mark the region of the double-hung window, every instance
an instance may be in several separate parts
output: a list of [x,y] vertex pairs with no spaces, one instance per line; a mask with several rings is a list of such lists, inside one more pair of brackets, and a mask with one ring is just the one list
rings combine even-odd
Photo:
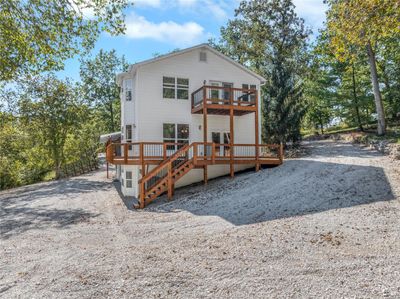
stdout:
[[[176,143],[185,144],[189,143],[189,125],[187,124],[182,124],[164,123],[163,126],[163,142],[168,143]],[[173,145],[171,145],[167,148],[170,150],[177,148]]]
[[125,138],[127,142],[131,142],[132,140],[132,125],[126,125],[125,136],[127,138]]
[[163,98],[168,99],[175,99],[188,100],[189,98],[189,79],[185,78],[167,77],[163,76]]
[[255,93],[250,94],[250,95],[248,94],[250,90],[256,90],[256,85],[242,84],[242,88],[246,91],[243,92],[242,100],[244,101],[248,101],[255,102]]
[[127,171],[125,172],[126,176],[126,188],[132,188],[132,171]]
[[124,84],[125,100],[128,101],[132,101],[132,79],[127,79],[125,81],[124,79]]

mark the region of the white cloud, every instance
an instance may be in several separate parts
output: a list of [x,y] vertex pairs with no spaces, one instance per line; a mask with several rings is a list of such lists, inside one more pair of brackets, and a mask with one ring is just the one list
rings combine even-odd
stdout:
[[327,5],[323,3],[323,0],[293,0],[294,4],[296,7],[296,11],[299,16],[305,19],[307,25],[312,27],[313,31],[323,27],[323,23],[325,20],[325,13],[327,10]]
[[223,21],[227,19],[226,9],[231,7],[233,3],[227,4],[226,0],[163,0],[134,0],[134,5],[138,7],[145,7],[163,9],[167,9],[176,8],[186,10],[184,9],[189,9],[195,12],[199,12],[206,15],[212,15],[219,20]]
[[142,7],[147,6],[157,8],[161,6],[161,0],[134,0],[134,4],[136,7],[136,5],[140,7],[141,5]]
[[210,0],[206,0],[204,4],[205,4],[206,8],[207,9],[219,20],[224,20],[228,17],[226,12],[223,8],[224,3],[221,2],[217,3],[214,1]]
[[199,0],[177,0],[177,4],[184,7],[190,7],[195,5],[198,1]]
[[146,39],[146,38],[170,43],[176,46],[187,46],[201,41],[205,36],[203,27],[194,22],[188,22],[181,24],[171,21],[156,23],[149,21],[144,17],[132,13],[126,20],[127,31],[126,29],[126,37],[136,39]]

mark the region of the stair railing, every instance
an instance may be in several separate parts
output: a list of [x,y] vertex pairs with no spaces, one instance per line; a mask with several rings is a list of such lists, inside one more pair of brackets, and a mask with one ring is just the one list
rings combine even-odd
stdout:
[[184,163],[185,157],[187,157],[186,162],[189,158],[189,153],[194,151],[189,151],[189,149],[192,149],[192,145],[187,145],[183,146],[176,152],[171,156],[160,164],[139,180],[140,190],[139,207],[144,209],[146,194],[154,187],[164,181],[168,182],[168,193],[170,198],[172,195],[172,176],[173,170],[177,168]]

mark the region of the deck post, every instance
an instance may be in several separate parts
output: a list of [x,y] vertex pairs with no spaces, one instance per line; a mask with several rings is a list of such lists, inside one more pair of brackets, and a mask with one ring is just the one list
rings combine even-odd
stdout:
[[233,162],[234,154],[234,146],[233,148],[234,140],[234,118],[233,99],[233,92],[234,92],[232,88],[230,88],[230,94],[229,92],[230,98],[230,175],[232,179],[234,176],[234,160]]
[[142,209],[145,207],[145,203],[144,198],[145,195],[144,190],[145,184],[146,183],[142,182],[140,184],[140,189],[139,204],[139,208]]
[[107,160],[106,164],[107,178],[108,180],[109,178],[109,164]]
[[144,144],[142,141],[140,144],[140,161],[142,168],[142,176],[143,178],[146,174],[145,166],[144,155]]
[[207,157],[207,149],[206,145],[207,141],[207,133],[208,129],[207,124],[207,99],[206,86],[203,86],[203,143],[204,141],[203,148],[205,165],[203,167],[203,174],[204,184],[207,184],[208,180]]
[[198,156],[197,147],[197,143],[194,143],[193,148],[193,162],[195,166],[197,163],[197,154]]
[[259,91],[255,92],[255,115],[255,141],[256,159],[256,171],[259,171],[260,169],[259,156],[259,114],[258,109],[259,111],[258,104],[258,92]]
[[124,145],[124,161],[125,165],[127,165],[128,159],[128,145],[126,142]]
[[168,200],[171,200],[173,195],[173,190],[172,173],[172,163],[169,163],[168,168]]
[[166,160],[167,158],[167,144],[165,143],[163,143],[163,159]]

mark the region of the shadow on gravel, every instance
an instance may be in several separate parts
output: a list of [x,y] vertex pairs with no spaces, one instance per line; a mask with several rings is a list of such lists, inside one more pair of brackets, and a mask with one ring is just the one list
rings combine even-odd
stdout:
[[60,228],[69,226],[80,222],[84,222],[99,215],[88,212],[83,209],[58,209],[51,205],[47,205],[45,201],[50,198],[54,197],[58,200],[63,200],[78,197],[85,193],[92,192],[98,190],[107,190],[112,187],[107,182],[91,181],[84,177],[75,178],[32,185],[15,189],[0,193],[0,238],[5,239],[32,229],[43,229],[51,226]]
[[233,180],[224,178],[211,181],[207,186],[201,186],[187,187],[176,190],[174,201],[154,204],[147,206],[148,212],[165,213],[172,213],[178,210],[185,210],[195,215],[204,216],[218,216],[235,225],[243,225],[322,212],[395,199],[394,195],[383,169],[379,167],[321,162],[309,160],[287,160],[282,166],[271,169],[266,169],[257,173],[249,173],[238,176]]

